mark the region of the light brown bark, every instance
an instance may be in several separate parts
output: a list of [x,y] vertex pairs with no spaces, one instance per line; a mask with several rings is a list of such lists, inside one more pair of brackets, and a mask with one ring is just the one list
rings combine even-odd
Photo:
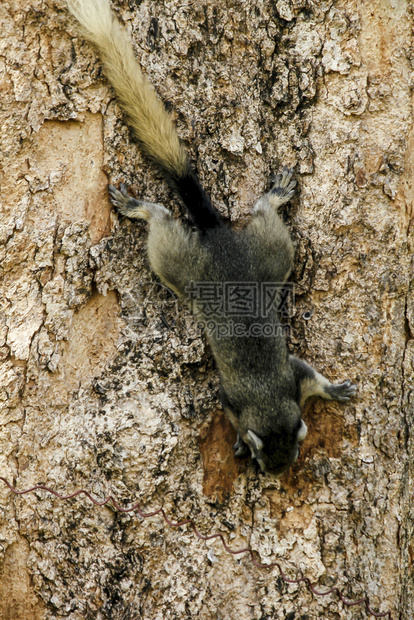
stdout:
[[[221,532],[232,548],[251,546],[265,563],[278,559],[290,577],[299,569],[322,589],[336,582],[352,600],[368,594],[372,608],[405,620],[414,617],[413,472],[414,295],[413,290],[414,119],[412,87],[414,83],[413,12],[409,0],[309,0],[186,2],[114,2],[121,19],[128,25],[145,72],[164,100],[174,109],[180,134],[195,160],[204,185],[225,216],[242,225],[257,197],[267,189],[270,172],[285,165],[297,167],[299,192],[284,214],[296,243],[296,303],[290,348],[335,382],[350,378],[360,386],[357,399],[346,405],[312,401],[303,414],[310,429],[296,466],[278,482],[259,474],[253,464],[233,458],[234,433],[219,406],[217,375],[206,343],[187,310],[178,304],[150,272],[145,253],[146,226],[117,219],[107,199],[107,182],[132,184],[136,195],[178,209],[177,201],[135,145],[103,75],[94,49],[82,41],[59,0],[3,0],[0,7],[0,474],[21,490],[42,482],[65,494],[84,486],[100,500],[111,493],[127,504],[139,498],[145,511],[163,506],[173,521],[192,517],[203,534]],[[17,497],[0,482],[0,617],[9,619],[94,618],[202,619],[367,618],[364,606],[344,607],[335,595],[313,598],[305,586],[287,586],[274,571],[257,570],[246,556],[230,556],[219,542],[200,543],[189,527],[170,529],[159,516],[149,519],[94,506],[84,497],[64,502],[44,492]]]

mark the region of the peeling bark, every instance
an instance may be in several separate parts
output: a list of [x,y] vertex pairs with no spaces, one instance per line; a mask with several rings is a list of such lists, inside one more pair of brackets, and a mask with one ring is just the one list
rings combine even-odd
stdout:
[[[414,127],[412,87],[414,83],[413,12],[409,0],[387,3],[376,0],[300,0],[169,3],[115,1],[114,7],[130,31],[144,70],[176,117],[178,129],[216,206],[238,226],[247,221],[252,204],[267,187],[270,173],[282,165],[296,166],[300,192],[283,214],[296,241],[295,304],[290,348],[333,380],[351,379],[359,385],[358,399],[345,406],[314,400],[303,412],[309,431],[296,466],[278,482],[260,474],[252,463],[233,458],[234,433],[219,406],[217,376],[210,353],[193,318],[151,274],[145,252],[146,226],[117,219],[109,204],[106,184],[124,181],[140,197],[167,205],[178,214],[178,202],[135,145],[105,79],[94,49],[79,37],[60,0],[2,0],[0,13],[0,474],[22,490],[42,482],[65,494],[84,486],[99,499],[112,493],[126,505],[138,498],[147,512],[162,505],[173,521],[192,517],[202,533],[221,532],[232,548],[251,546],[265,563],[278,558],[290,577],[299,569],[322,589],[337,583],[351,600],[369,595],[371,608],[407,620],[414,617],[413,466],[414,293],[413,288]],[[171,529],[159,518],[149,519],[94,506],[83,497],[64,502],[44,492],[16,497],[3,484],[0,488],[0,616],[9,619],[96,618],[238,618],[367,618],[364,606],[344,607],[335,595],[314,598],[304,586],[286,585],[276,571],[257,570],[246,555],[232,557],[216,542],[200,543],[189,528]]]

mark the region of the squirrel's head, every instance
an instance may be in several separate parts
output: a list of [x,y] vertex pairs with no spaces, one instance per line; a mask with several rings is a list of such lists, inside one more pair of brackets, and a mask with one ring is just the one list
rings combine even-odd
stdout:
[[243,441],[247,444],[251,452],[252,457],[257,461],[262,471],[277,477],[281,476],[297,459],[299,455],[299,444],[305,437],[307,433],[307,426],[300,417],[293,428],[285,427],[277,425],[275,429],[265,433],[258,432],[252,429],[248,429],[242,437]]
[[[301,409],[295,400],[286,398],[277,398],[275,394],[270,398],[263,398],[257,397],[250,399],[238,399],[233,394],[230,399],[222,387],[221,398],[223,407],[227,415],[239,433],[239,437],[250,450],[252,458],[257,461],[262,471],[278,477],[282,474],[297,460],[299,453],[299,444],[306,437],[307,427],[301,416]],[[238,441],[236,457],[245,452]]]

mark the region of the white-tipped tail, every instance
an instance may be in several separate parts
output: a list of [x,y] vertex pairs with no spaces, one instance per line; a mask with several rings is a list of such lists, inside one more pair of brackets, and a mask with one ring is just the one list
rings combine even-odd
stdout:
[[80,24],[83,36],[97,47],[108,78],[124,111],[128,116],[129,122],[145,152],[169,174],[177,178],[182,178],[188,173],[189,165],[187,154],[179,139],[171,119],[152,87],[142,74],[140,66],[134,56],[132,45],[128,34],[113,14],[108,0],[67,0],[68,9]]

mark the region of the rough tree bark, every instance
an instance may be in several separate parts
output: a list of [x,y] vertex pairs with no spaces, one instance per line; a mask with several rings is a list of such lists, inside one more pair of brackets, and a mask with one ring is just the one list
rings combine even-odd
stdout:
[[[136,148],[104,77],[94,49],[79,37],[60,0],[2,0],[0,7],[0,179],[1,191],[0,252],[0,474],[21,490],[42,482],[65,494],[84,486],[100,500],[112,492],[125,505],[138,498],[146,511],[163,506],[171,519],[193,518],[202,533],[220,532],[234,549],[250,544],[264,563],[278,558],[289,576],[306,575],[321,588],[337,583],[352,600],[368,593],[372,608],[406,620],[414,617],[412,479],[412,437],[414,357],[413,252],[414,156],[413,103],[413,13],[409,0],[228,0],[114,1],[115,8],[132,33],[136,51],[149,78],[176,117],[178,128],[216,205],[235,222],[244,223],[256,198],[266,189],[271,171],[283,165],[297,166],[299,195],[283,213],[296,242],[296,302],[290,348],[335,381],[350,378],[359,384],[358,399],[345,406],[315,401],[303,413],[309,429],[298,463],[280,482],[259,474],[254,464],[233,458],[234,434],[218,405],[217,377],[208,348],[188,311],[157,283],[145,256],[146,226],[117,219],[108,203],[107,182],[132,184],[136,194],[180,210],[176,199]],[[84,497],[64,502],[43,491],[18,497],[0,483],[0,617],[9,619],[94,618],[133,619],[367,618],[364,606],[345,608],[335,595],[314,598],[304,585],[286,585],[275,570],[257,570],[246,555],[233,557],[218,542],[200,543],[189,528],[170,529],[160,517],[149,519],[94,506]]]

